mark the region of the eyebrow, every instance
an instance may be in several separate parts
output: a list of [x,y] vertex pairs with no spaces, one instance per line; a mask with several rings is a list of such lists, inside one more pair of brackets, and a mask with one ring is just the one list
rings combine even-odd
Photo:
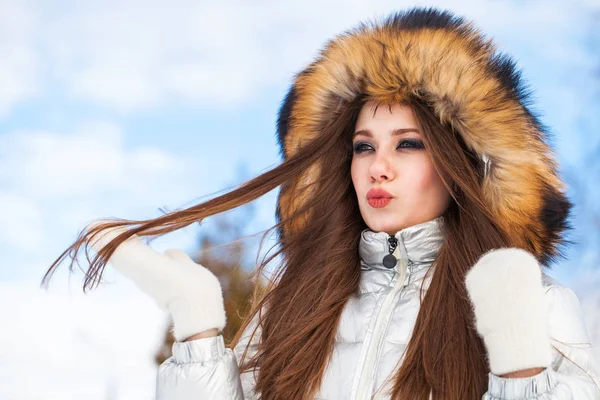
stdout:
[[[419,130],[415,128],[398,128],[391,130],[392,137],[393,136],[395,136],[404,134],[408,132],[413,132],[421,134]],[[361,129],[363,130],[355,131],[353,137],[354,137],[360,134],[368,137],[373,138],[373,136],[372,132],[368,129]]]

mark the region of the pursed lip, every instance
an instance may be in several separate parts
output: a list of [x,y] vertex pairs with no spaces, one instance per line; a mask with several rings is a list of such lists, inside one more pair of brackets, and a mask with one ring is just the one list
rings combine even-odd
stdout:
[[380,188],[374,188],[370,190],[369,190],[366,195],[367,199],[378,198],[392,198],[393,196],[388,192]]

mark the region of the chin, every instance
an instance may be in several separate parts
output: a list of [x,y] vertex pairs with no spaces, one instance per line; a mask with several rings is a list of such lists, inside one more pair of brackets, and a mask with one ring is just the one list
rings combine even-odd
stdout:
[[381,218],[376,218],[367,222],[366,222],[368,227],[375,232],[386,232],[393,235],[401,229],[402,224],[391,224]]

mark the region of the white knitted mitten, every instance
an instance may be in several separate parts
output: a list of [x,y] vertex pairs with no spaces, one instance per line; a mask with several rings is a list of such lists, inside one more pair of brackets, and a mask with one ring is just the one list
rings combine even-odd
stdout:
[[[226,323],[226,318],[221,286],[217,277],[205,267],[192,261],[185,252],[175,249],[170,249],[161,254],[150,247],[135,234],[119,246],[108,261],[124,275],[133,280],[140,289],[155,299],[159,306],[171,314],[174,326],[173,331],[176,340],[181,341],[197,333],[214,328],[222,330]],[[127,228],[118,227],[101,231],[93,240],[91,246],[97,252]]]
[[547,368],[551,363],[552,354],[548,329],[547,307],[543,285],[540,265],[532,254],[522,249],[514,248],[495,249],[483,255],[466,275],[466,286],[474,310],[477,330],[483,339],[487,349],[491,373],[498,375],[536,367]]

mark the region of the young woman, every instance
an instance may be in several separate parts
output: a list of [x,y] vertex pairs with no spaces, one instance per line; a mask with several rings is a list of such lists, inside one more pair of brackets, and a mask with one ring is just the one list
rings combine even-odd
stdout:
[[[512,60],[495,52],[494,45],[469,23],[441,10],[416,8],[393,15],[381,23],[363,24],[329,42],[315,61],[298,74],[281,107],[277,123],[283,164],[224,195],[190,208],[147,221],[103,221],[91,225],[49,270],[46,279],[66,254],[77,254],[82,245],[98,251],[86,276],[85,289],[97,284],[108,260],[171,313],[174,324],[173,356],[158,368],[157,399],[491,399],[600,399],[600,387],[577,297],[543,272],[560,253],[571,205],[565,194],[543,125],[528,107],[529,99]],[[282,262],[266,294],[260,297],[230,348],[225,348],[219,331],[226,325],[220,283],[209,271],[175,248],[159,255],[139,238],[164,234],[251,201],[280,186],[277,208],[278,251],[258,267],[260,271],[278,255]]]

